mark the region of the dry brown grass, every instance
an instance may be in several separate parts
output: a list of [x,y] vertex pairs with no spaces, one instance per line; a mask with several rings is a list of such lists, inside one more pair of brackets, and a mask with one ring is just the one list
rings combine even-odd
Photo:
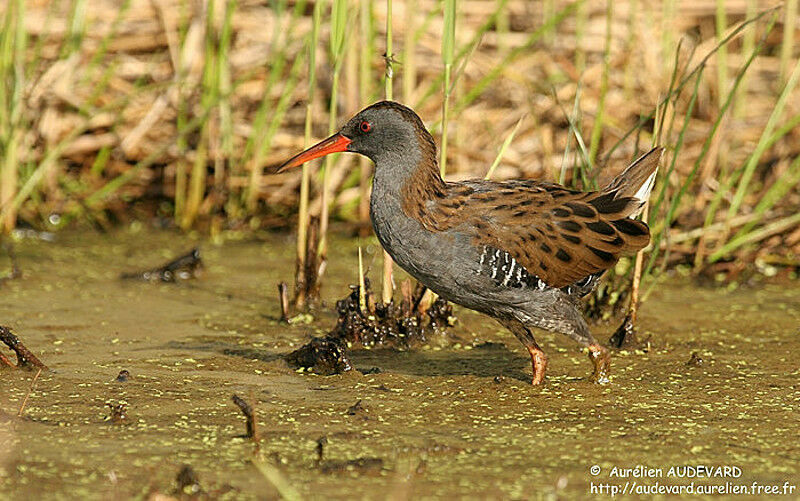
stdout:
[[[194,226],[237,227],[259,214],[261,224],[296,207],[300,173],[269,174],[269,168],[302,147],[307,86],[304,65],[295,70],[300,83],[291,85],[292,63],[304,53],[304,38],[311,28],[310,5],[293,24],[288,13],[279,19],[265,1],[239,0],[231,19],[231,51],[221,60],[222,76],[215,95],[205,82],[211,52],[218,50],[225,23],[226,2],[209,3],[174,0],[134,0],[121,15],[118,0],[85,0],[82,32],[70,54],[70,6],[80,2],[64,2],[53,8],[44,0],[25,1],[24,27],[29,39],[22,101],[25,129],[15,137],[18,162],[16,188],[0,190],[8,231],[13,222],[6,207],[32,173],[51,154],[53,162],[42,169],[40,180],[19,205],[18,219],[39,226],[53,213],[105,222],[111,214],[123,219],[131,202],[158,202],[161,214],[171,216],[178,182],[179,197],[185,197],[182,173],[200,183]],[[501,13],[501,28],[487,31],[465,65],[452,98],[448,167],[450,179],[484,176],[504,138],[522,117],[526,117],[493,176],[497,179],[519,177],[558,179],[568,141],[572,152],[566,160],[569,183],[573,164],[580,161],[565,113],[571,114],[579,90],[577,126],[588,144],[602,96],[607,2],[589,1],[559,24],[554,34],[501,65],[504,56],[523,44],[544,19],[541,2],[509,0]],[[735,187],[720,195],[722,207],[703,231],[705,212],[729,175],[747,162],[771,115],[786,76],[797,63],[797,48],[785,48],[784,11],[779,9],[774,30],[767,34],[763,52],[755,59],[731,112],[724,121],[675,215],[670,242],[673,260],[692,259],[702,238],[701,263],[753,217],[752,212],[769,188],[791,174],[791,162],[800,155],[800,127],[790,127],[761,157],[740,209],[726,216]],[[607,87],[595,175],[602,181],[622,169],[639,149],[651,143],[652,120],[608,156],[611,147],[667,94],[679,40],[679,67],[694,68],[717,44],[714,0],[650,2],[628,0],[613,3]],[[720,89],[727,90],[749,54],[742,52],[764,35],[770,15],[747,27],[726,46],[728,84],[717,83],[719,58],[711,56],[699,82],[693,112],[685,118],[694,82],[667,109],[664,145],[675,146],[684,120],[686,127],[675,168],[668,180],[667,203],[672,200],[691,171],[720,109]],[[395,89],[437,133],[443,96],[439,88],[424,100],[425,91],[441,73],[441,11],[424,25],[427,14],[439,8],[439,1],[416,0],[416,27],[425,26],[412,48],[414,82],[405,83],[403,61],[395,67]],[[750,243],[730,252],[798,266],[800,227],[790,224],[753,242],[761,249],[750,253]],[[344,157],[330,174],[335,218],[358,219],[359,186],[355,160]],[[358,55],[361,47],[355,19],[339,88],[340,122],[368,103],[359,101]],[[463,0],[459,2],[456,53],[496,9],[495,1]],[[332,69],[327,50],[318,51],[314,136],[325,136]],[[367,94],[378,98],[383,70],[384,3],[374,2],[375,49],[367,54],[374,83]],[[288,108],[271,140],[256,155],[248,150],[248,141],[267,132],[255,125],[259,108],[266,99],[266,122],[270,121],[283,95]],[[800,205],[800,192],[794,183],[780,202],[771,207],[755,229],[787,219]],[[748,9],[765,10],[776,2],[733,0],[725,2],[728,33],[744,20]],[[406,53],[405,2],[394,1],[395,59]],[[800,115],[800,89],[793,90],[779,119],[778,129]],[[499,68],[499,74],[473,102],[464,100],[485,76]],[[269,84],[270,71],[285,58],[276,82]],[[790,52],[788,68],[781,76],[781,53]],[[321,46],[328,45],[328,23],[323,21]],[[191,174],[193,164],[203,169],[202,179]],[[666,202],[652,220],[664,220]],[[320,212],[319,200],[311,203],[311,214]],[[258,204],[247,207],[248,189]],[[98,166],[98,153],[108,161]]]

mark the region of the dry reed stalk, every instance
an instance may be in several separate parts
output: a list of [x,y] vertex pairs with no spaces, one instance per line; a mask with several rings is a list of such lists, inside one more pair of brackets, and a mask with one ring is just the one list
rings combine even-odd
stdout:
[[[392,37],[392,0],[386,0],[386,6],[387,10],[386,19],[386,49],[384,57],[386,63],[385,78],[385,97],[388,101],[393,99],[393,57],[392,46],[393,42]],[[394,287],[393,278],[393,262],[391,257],[384,249],[383,254],[382,279],[382,299],[383,303],[388,305],[392,300]]]
[[[359,100],[361,105],[365,105],[369,100],[373,90],[370,60],[374,52],[374,29],[372,5],[371,0],[360,0],[359,19],[360,17],[359,32],[360,49],[359,54]],[[360,225],[359,234],[364,237],[369,233],[369,199],[371,164],[367,158],[359,156],[359,199],[358,214]]]
[[[309,275],[307,262],[308,250],[312,245],[316,247],[317,241],[309,242],[310,223],[309,206],[310,192],[310,175],[311,163],[306,163],[302,165],[299,195],[297,242],[296,251],[295,291],[294,303],[297,309],[305,309],[310,291],[308,285]],[[311,145],[314,101],[316,90],[316,52],[319,41],[319,35],[322,11],[322,2],[316,2],[313,9],[312,20],[312,30],[308,48],[308,94],[305,109],[304,142],[303,147],[307,148]],[[312,272],[316,277],[316,269]]]

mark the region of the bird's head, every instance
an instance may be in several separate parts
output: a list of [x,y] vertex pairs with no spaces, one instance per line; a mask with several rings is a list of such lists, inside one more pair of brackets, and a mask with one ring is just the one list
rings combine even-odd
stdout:
[[436,147],[433,139],[418,116],[409,108],[398,103],[390,101],[381,101],[366,108],[357,114],[346,123],[339,132],[291,158],[280,167],[278,173],[299,166],[313,159],[337,152],[352,152],[361,154],[373,160],[376,164],[376,176],[383,169],[390,168],[394,175],[407,174],[422,161],[431,162],[435,168]]

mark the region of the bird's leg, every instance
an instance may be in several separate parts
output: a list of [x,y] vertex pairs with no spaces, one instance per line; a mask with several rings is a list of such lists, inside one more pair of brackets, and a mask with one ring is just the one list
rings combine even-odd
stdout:
[[534,341],[531,346],[526,346],[530,354],[532,363],[532,385],[538,385],[543,383],[548,362],[547,357],[543,351]]
[[544,352],[538,345],[530,329],[518,320],[507,320],[501,322],[505,327],[509,329],[526,348],[531,356],[532,370],[532,384],[537,385],[542,384],[544,380],[547,364],[547,357]]
[[559,290],[554,290],[551,303],[544,305],[539,311],[530,311],[530,325],[554,332],[559,332],[565,334],[589,350],[589,355],[594,367],[593,373],[590,379],[595,383],[604,384],[609,382],[610,362],[610,356],[609,351],[598,343],[589,330],[588,326],[573,302]]

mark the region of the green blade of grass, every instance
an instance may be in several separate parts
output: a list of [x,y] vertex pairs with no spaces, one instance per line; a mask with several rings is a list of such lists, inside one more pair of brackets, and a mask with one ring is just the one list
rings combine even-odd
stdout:
[[440,160],[440,173],[443,178],[446,174],[448,138],[449,110],[451,91],[451,74],[454,57],[456,13],[455,6],[455,0],[444,0],[444,19],[442,43],[442,58],[444,70],[443,91],[444,95],[444,99],[442,115],[442,130]]
[[507,149],[510,145],[524,120],[526,116],[522,116],[517,122],[505,139],[494,160],[487,172],[484,179],[488,180],[493,176],[494,171],[501,161]]
[[[723,45],[728,43],[739,35],[747,26],[758,21],[768,14],[772,13],[773,15],[768,26],[773,27],[777,16],[776,11],[780,6],[776,6],[765,10],[761,12],[754,18],[743,21],[734,29],[707,54],[703,58],[693,69],[684,76],[676,87],[669,93],[663,97],[656,107],[662,106],[668,101],[674,98],[674,94],[679,94],[695,75],[719,49]],[[607,163],[614,153],[633,133],[637,131],[646,123],[654,117],[655,109],[654,110],[646,115],[640,117],[637,123],[620,136],[614,144],[605,154],[603,163]]]
[[796,64],[780,96],[779,97],[755,148],[744,168],[737,189],[730,206],[727,218],[729,219],[738,213],[741,205],[746,194],[756,167],[765,151],[770,138],[783,112],[788,100],[800,79],[800,60]]
[[575,12],[577,8],[584,0],[580,0],[569,4],[552,17],[530,34],[523,44],[513,49],[483,77],[460,99],[454,109],[458,113],[469,105],[483,93],[490,84],[500,76],[507,66],[520,56],[528,52],[533,45],[542,39],[542,37],[551,31],[563,21]]
[[605,46],[603,56],[603,60],[598,103],[595,117],[590,137],[589,157],[590,165],[595,163],[602,133],[605,109],[605,103],[608,90],[608,85],[611,51],[613,16],[613,2],[609,0],[607,3],[605,21],[606,19]]

